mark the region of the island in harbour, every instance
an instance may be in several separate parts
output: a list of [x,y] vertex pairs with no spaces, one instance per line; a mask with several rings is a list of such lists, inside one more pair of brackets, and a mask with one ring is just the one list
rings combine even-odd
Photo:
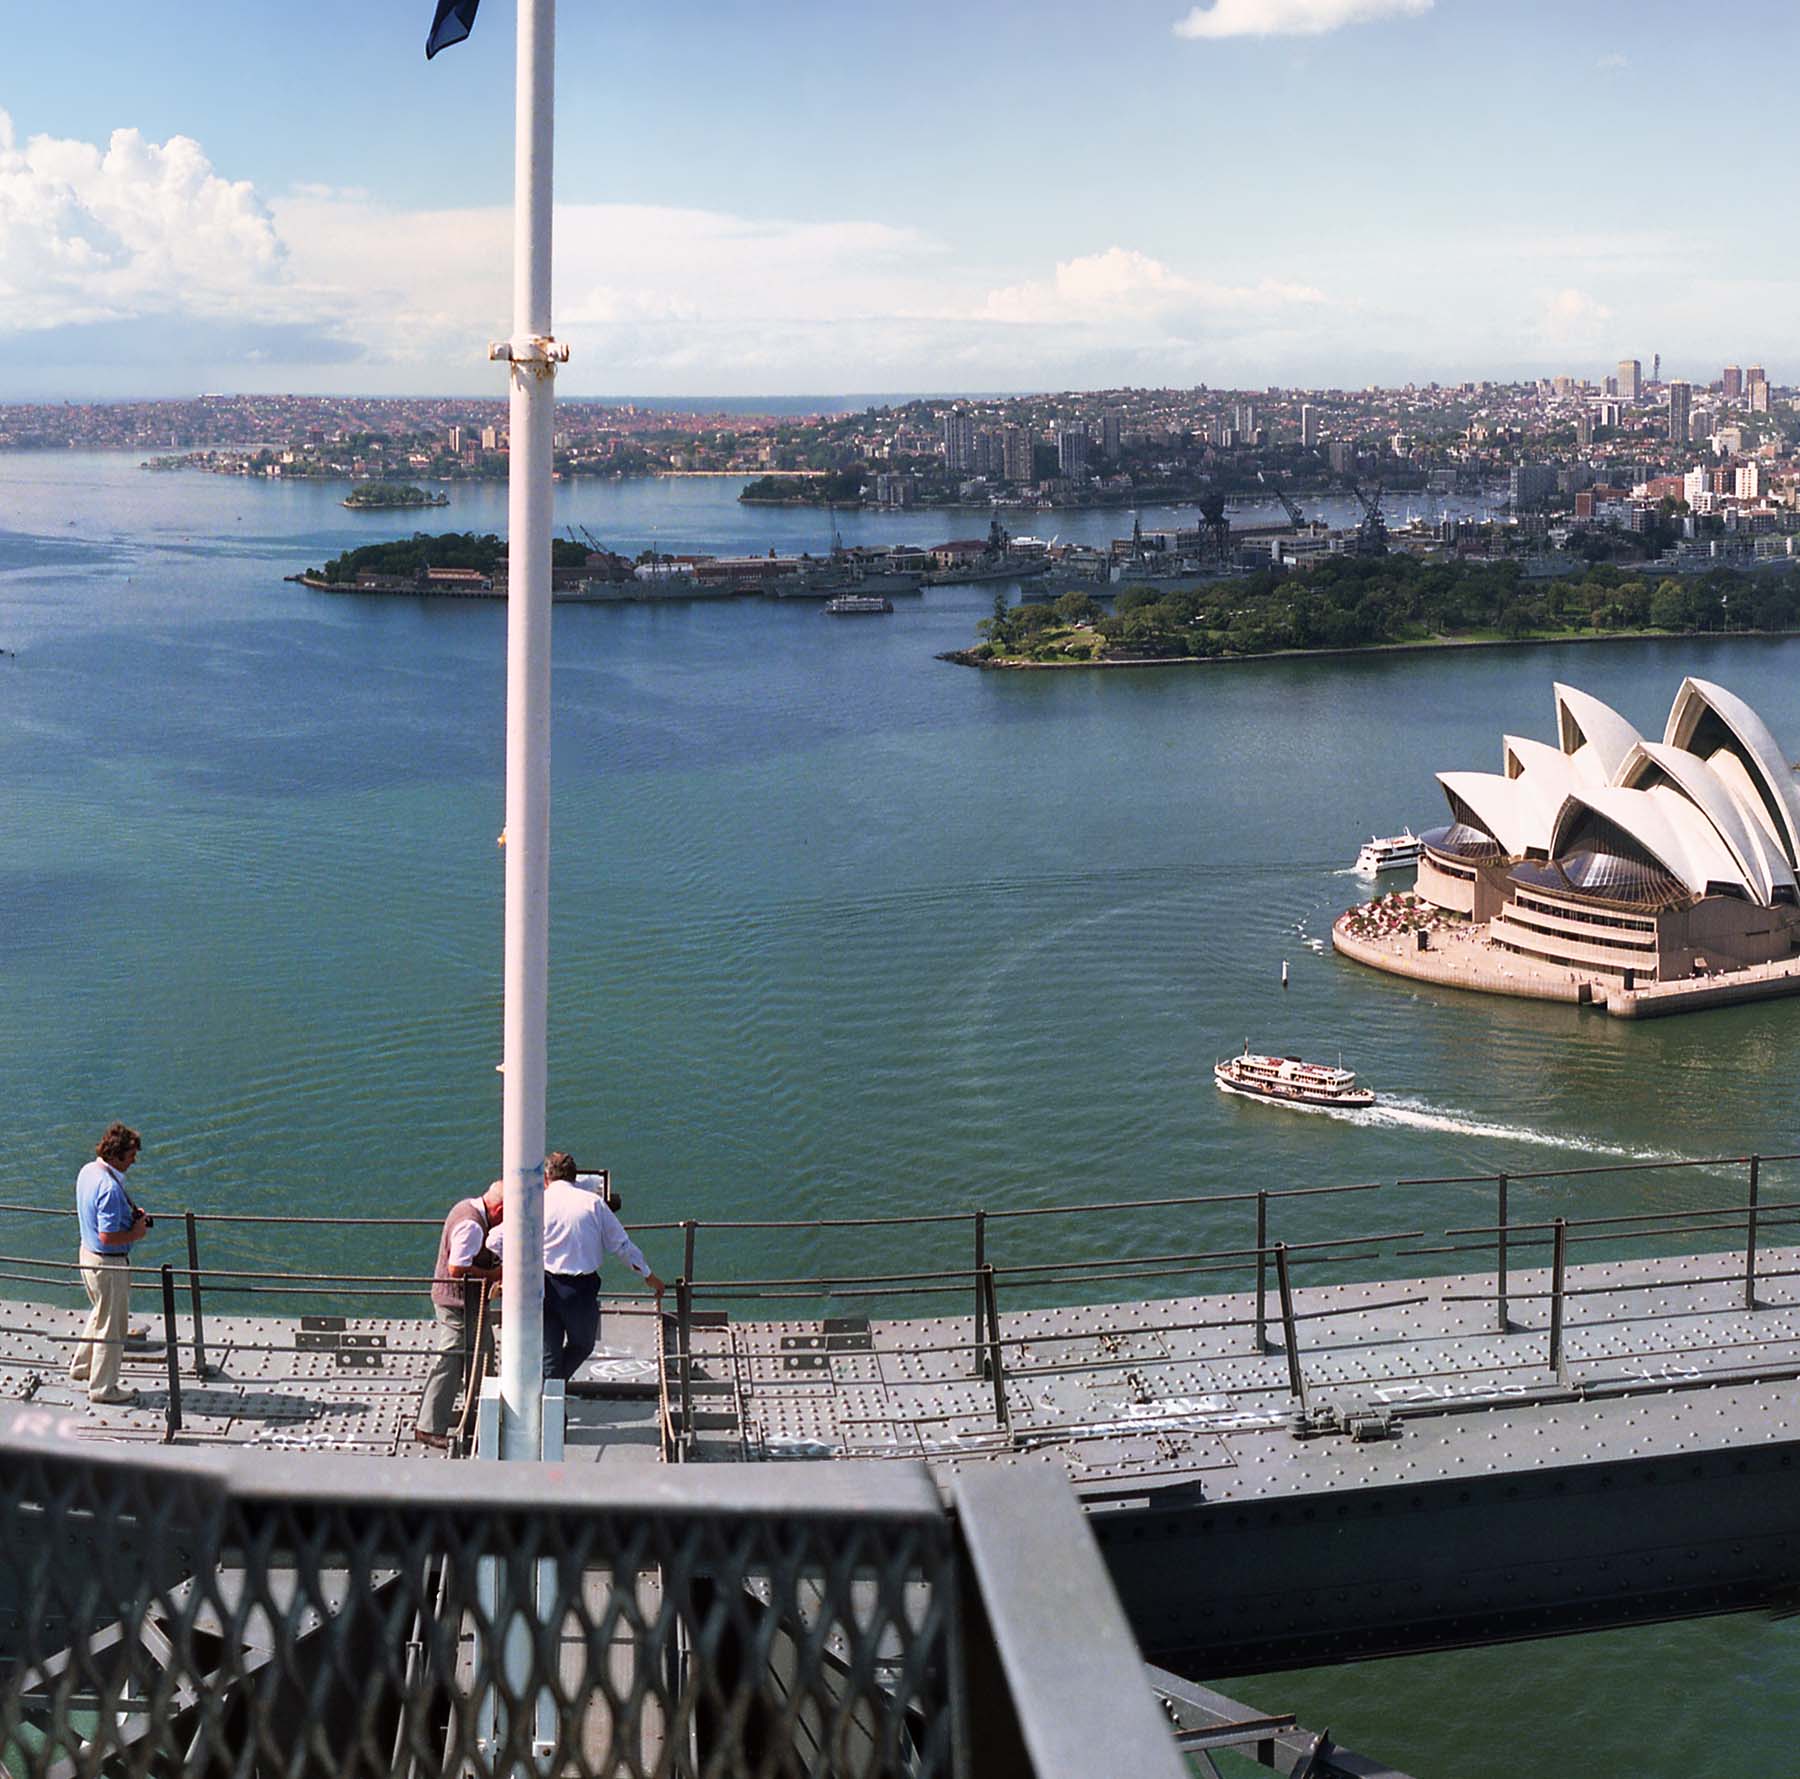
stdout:
[[341,504],[347,509],[355,511],[384,511],[444,507],[449,505],[448,496],[441,492],[431,492],[414,485],[378,481],[356,485]]

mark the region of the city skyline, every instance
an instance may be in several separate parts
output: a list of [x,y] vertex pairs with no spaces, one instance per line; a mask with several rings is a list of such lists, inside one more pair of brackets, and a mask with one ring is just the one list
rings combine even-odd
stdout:
[[[567,396],[777,396],[1179,385],[1326,387],[1567,374],[1600,379],[1624,358],[1704,388],[1729,363],[1764,363],[1776,384],[1800,378],[1799,260],[1769,226],[1758,182],[1725,179],[1655,120],[1693,25],[1672,3],[1597,0],[1574,15],[1543,0],[1121,0],[1102,23],[1070,0],[848,15],[807,1],[770,18],[700,2],[653,16],[564,6],[560,23],[556,322],[575,354],[558,387]],[[102,399],[216,390],[478,394],[497,386],[484,345],[507,330],[513,9],[488,0],[471,41],[425,65],[426,4],[366,9],[324,0],[297,34],[280,17],[198,0],[176,34],[156,12],[75,0],[54,16],[16,22],[0,87],[0,400]],[[1800,24],[1767,0],[1736,11],[1734,36],[1777,64]],[[1742,135],[1772,164],[1794,126],[1747,110]]]

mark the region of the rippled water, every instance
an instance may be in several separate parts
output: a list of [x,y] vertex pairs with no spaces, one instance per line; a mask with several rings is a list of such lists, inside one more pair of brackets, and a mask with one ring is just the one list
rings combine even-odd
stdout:
[[[1786,642],[1645,643],[1078,675],[979,675],[933,659],[970,641],[992,593],[975,587],[898,600],[892,618],[838,624],[807,604],[557,610],[556,623],[551,1138],[615,1169],[634,1220],[904,1213],[1787,1150],[1794,1144],[1794,1003],[1630,1025],[1572,1009],[1435,992],[1359,970],[1312,946],[1360,887],[1343,870],[1367,834],[1437,819],[1436,768],[1497,764],[1502,731],[1551,734],[1551,679],[1571,678],[1655,731],[1685,670],[1724,680],[1800,744],[1800,646]],[[308,1215],[433,1213],[493,1173],[499,1125],[503,608],[315,595],[280,577],[386,530],[335,505],[337,490],[140,473],[131,459],[67,454],[0,459],[0,839],[0,1196],[59,1203],[100,1125],[122,1115],[149,1139],[134,1185],[148,1202]],[[1741,1712],[1741,1690],[1800,1678],[1793,1627],[1744,1619],[1291,1677],[1244,1690],[1423,1774],[1751,1772],[1788,1758],[1782,1715]],[[727,482],[562,486],[557,522],[585,524],[617,547],[823,548],[819,515],[740,509]],[[1349,1063],[1386,1097],[1370,1114],[1300,1116],[1215,1093],[1209,1064],[1244,1042]],[[961,1235],[878,1229],[839,1239],[703,1235],[702,1277],[961,1258]],[[1241,1207],[999,1227],[1000,1258],[1243,1244]],[[1285,1206],[1278,1235],[1484,1222],[1489,1199],[1471,1187],[1395,1189]],[[1518,1214],[1718,1203],[1723,1177],[1704,1171],[1519,1186]],[[229,1257],[309,1265],[408,1265],[413,1247],[303,1228],[236,1238]],[[929,541],[980,521],[854,515],[845,536]],[[501,529],[502,491],[459,492],[445,525]],[[20,1250],[62,1253],[65,1230],[8,1225]],[[1707,1741],[1642,1715],[1660,1697],[1707,1728]],[[1059,529],[1102,539],[1130,519],[1090,514]]]

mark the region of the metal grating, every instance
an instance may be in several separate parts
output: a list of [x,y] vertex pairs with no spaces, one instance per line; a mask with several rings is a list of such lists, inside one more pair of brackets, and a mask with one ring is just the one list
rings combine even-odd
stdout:
[[543,1772],[606,1775],[950,1774],[959,1772],[951,1702],[958,1607],[953,1529],[924,1473],[882,1465],[877,1479],[808,1467],[800,1481],[773,1471],[678,1471],[642,1498],[621,1500],[616,1479],[533,1466],[407,1466],[344,1460],[71,1450],[68,1423],[24,1409],[11,1423],[51,1439],[0,1441],[0,1766],[15,1779],[192,1772],[322,1775]]

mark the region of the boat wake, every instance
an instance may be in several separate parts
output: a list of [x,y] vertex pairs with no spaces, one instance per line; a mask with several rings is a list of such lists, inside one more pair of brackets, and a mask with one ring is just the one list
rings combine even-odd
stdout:
[[1382,1097],[1372,1108],[1358,1109],[1284,1103],[1284,1109],[1312,1112],[1362,1126],[1426,1130],[1478,1140],[1562,1150],[1629,1161],[1678,1161],[1686,1158],[1671,1152],[1609,1143],[1586,1137],[1485,1120],[1454,1108],[1437,1106],[1411,1097]]
[[1453,1108],[1435,1106],[1420,1100],[1402,1097],[1382,1100],[1361,1117],[1370,1123],[1420,1129],[1490,1141],[1514,1143],[1637,1161],[1679,1160],[1684,1158],[1662,1151],[1610,1143],[1577,1135],[1541,1130],[1529,1126],[1486,1121]]

